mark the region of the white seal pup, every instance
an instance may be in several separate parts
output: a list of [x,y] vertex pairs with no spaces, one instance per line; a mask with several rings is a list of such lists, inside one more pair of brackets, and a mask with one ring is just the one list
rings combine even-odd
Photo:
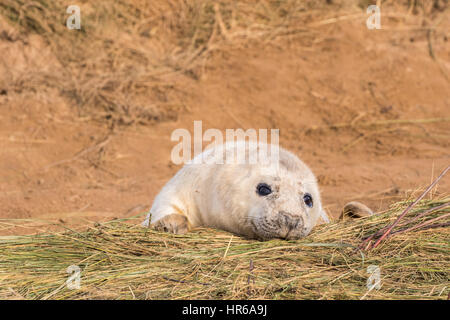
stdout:
[[[209,148],[181,168],[156,197],[143,226],[152,226],[159,230],[182,234],[195,227],[211,227],[228,231],[249,238],[264,240],[275,238],[294,239],[305,237],[317,223],[319,218],[328,223],[328,217],[322,208],[318,186],[314,175],[307,165],[293,154],[280,147],[262,143],[239,141]],[[270,151],[270,158],[261,156],[262,152]],[[244,154],[244,161],[238,155]]]

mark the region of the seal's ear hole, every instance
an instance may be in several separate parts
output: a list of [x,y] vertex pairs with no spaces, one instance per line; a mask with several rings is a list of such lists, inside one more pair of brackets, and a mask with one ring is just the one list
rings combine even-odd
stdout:
[[306,205],[310,208],[314,207],[313,206],[313,200],[312,196],[308,193],[305,193],[303,197],[303,200]]
[[272,191],[271,187],[268,184],[264,183],[261,183],[257,185],[257,190],[256,188],[257,193],[261,196],[266,196],[273,192]]

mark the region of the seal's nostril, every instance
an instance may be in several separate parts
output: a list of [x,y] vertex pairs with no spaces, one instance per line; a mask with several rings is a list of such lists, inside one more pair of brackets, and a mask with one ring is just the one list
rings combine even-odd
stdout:
[[280,214],[282,222],[290,229],[295,229],[303,226],[303,220],[301,216],[293,215],[284,211],[279,211]]
[[299,216],[298,216],[296,220],[294,228],[302,228],[304,224],[303,218]]

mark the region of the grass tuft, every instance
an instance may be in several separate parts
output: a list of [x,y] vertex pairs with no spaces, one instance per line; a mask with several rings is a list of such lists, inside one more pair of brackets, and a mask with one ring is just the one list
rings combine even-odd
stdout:
[[[243,239],[225,232],[208,229],[199,229],[185,235],[176,235],[158,232],[122,221],[113,221],[90,227],[84,231],[74,231],[28,236],[0,237],[0,298],[7,299],[266,299],[446,299],[450,286],[450,231],[448,227],[399,233],[367,253],[356,249],[363,239],[393,221],[411,201],[395,203],[388,211],[366,218],[341,221],[316,227],[308,238],[295,241],[274,240],[263,242]],[[407,216],[412,216],[449,202],[449,197],[421,201]],[[66,285],[68,277],[67,268],[72,265],[80,266],[81,272],[81,289],[70,290]],[[380,267],[381,288],[369,290],[367,286],[368,268],[371,264]],[[444,207],[420,219],[430,219],[450,212],[450,207]]]

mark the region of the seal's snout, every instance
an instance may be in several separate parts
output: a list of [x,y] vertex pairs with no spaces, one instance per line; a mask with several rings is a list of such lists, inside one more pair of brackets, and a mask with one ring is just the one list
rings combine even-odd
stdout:
[[290,230],[295,229],[302,228],[304,223],[302,217],[297,215],[294,215],[284,211],[280,211],[279,213],[281,218],[281,220],[286,227]]

